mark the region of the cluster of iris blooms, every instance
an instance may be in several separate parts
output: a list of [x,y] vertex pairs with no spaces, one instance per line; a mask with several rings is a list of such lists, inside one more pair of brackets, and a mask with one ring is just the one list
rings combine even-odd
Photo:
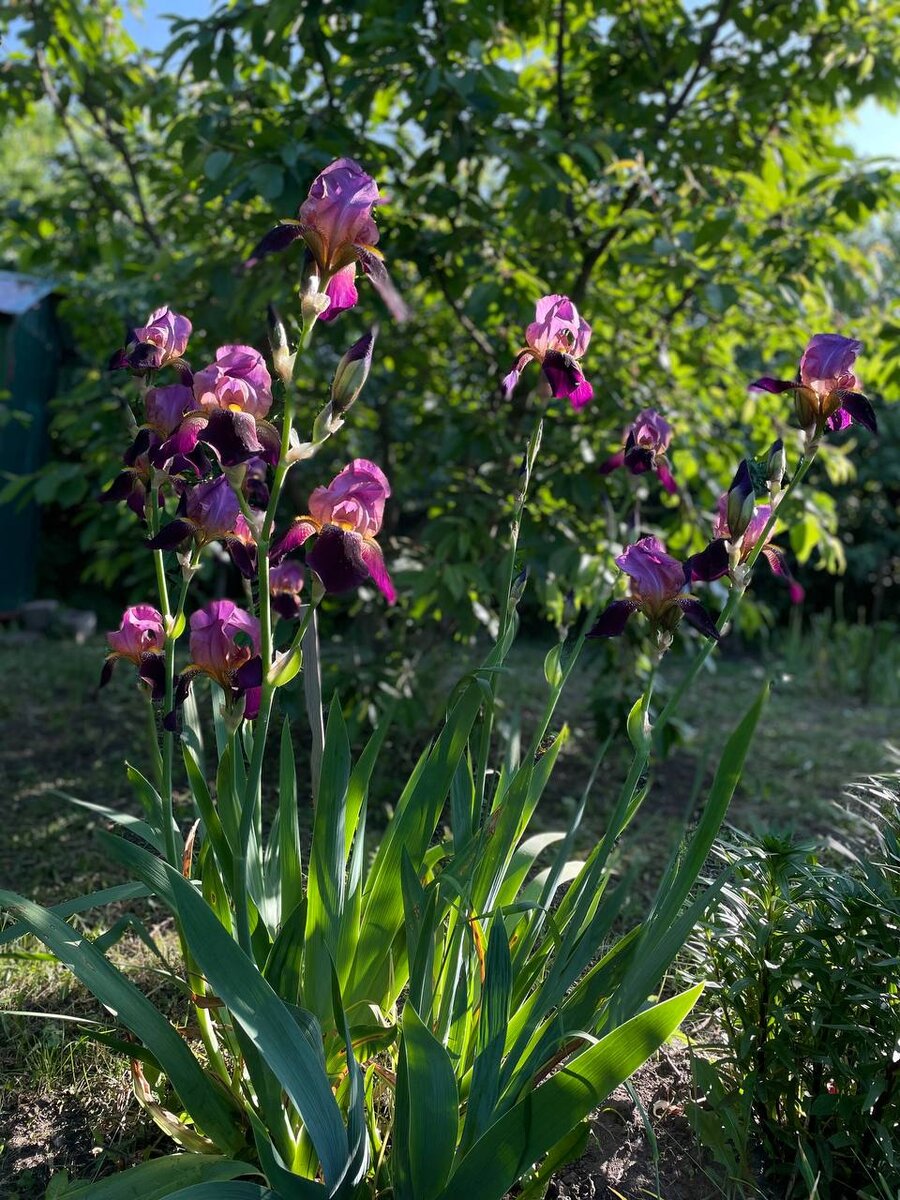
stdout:
[[[164,306],[131,332],[109,365],[144,378],[143,419],[105,500],[124,501],[143,519],[159,511],[166,490],[179,496],[176,515],[163,525],[156,520],[147,544],[154,550],[178,550],[185,571],[192,571],[202,550],[213,542],[225,544],[241,574],[251,579],[259,572],[257,545],[270,497],[270,472],[304,457],[292,431],[280,430],[267,419],[274,402],[272,377],[260,351],[245,345],[221,345],[210,365],[193,372],[185,357],[193,327],[186,317]],[[802,589],[791,577],[783,551],[771,542],[787,464],[783,444],[776,440],[763,464],[745,460],[718,502],[712,542],[683,563],[668,554],[660,539],[649,535],[626,547],[614,561],[630,581],[630,596],[612,601],[587,636],[620,636],[633,613],[644,614],[664,651],[682,618],[713,640],[722,631],[691,590],[692,583],[727,578],[742,591],[756,557],[765,556],[773,572],[788,581],[794,601],[802,598]],[[343,593],[370,579],[392,605],[397,595],[377,539],[391,487],[382,470],[373,462],[358,458],[309,496],[308,509],[266,544],[271,609],[286,621],[299,618],[305,570],[292,555],[302,549],[320,593]],[[380,197],[377,185],[352,159],[338,159],[317,177],[295,220],[281,222],[256,246],[245,267],[302,240],[306,249],[301,307],[305,330],[318,320],[331,321],[357,303],[357,269],[371,280],[398,321],[407,313],[383,266],[373,211]],[[824,435],[856,422],[875,432],[877,420],[853,370],[861,343],[838,334],[816,334],[805,348],[795,380],[760,378],[750,387],[774,393],[791,391],[809,455]],[[218,599],[190,616],[190,662],[177,679],[174,699],[183,699],[195,674],[210,675],[249,720],[258,712],[263,672],[259,619],[230,601]],[[541,367],[544,393],[582,409],[595,394],[581,367],[592,331],[568,296],[542,296],[502,389],[509,398],[530,361]],[[143,603],[125,610],[119,630],[107,634],[110,648],[101,681],[105,683],[119,657],[133,662],[155,701],[164,696],[163,652],[173,629],[158,609]],[[603,475],[622,468],[636,476],[653,471],[669,494],[679,491],[666,457],[674,433],[668,421],[653,408],[640,412],[624,432],[622,448],[600,467]],[[346,352],[335,375],[328,414],[333,429],[361,391],[371,364],[375,336],[370,331]],[[281,325],[272,320],[275,373],[287,384],[294,368]],[[176,381],[158,386],[157,374],[168,367]],[[761,490],[769,503],[756,504]]]

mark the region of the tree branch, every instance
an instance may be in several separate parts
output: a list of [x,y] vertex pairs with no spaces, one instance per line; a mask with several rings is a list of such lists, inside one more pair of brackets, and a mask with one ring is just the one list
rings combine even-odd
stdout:
[[432,265],[432,276],[437,282],[444,297],[457,319],[460,325],[468,334],[478,347],[482,354],[488,358],[492,366],[496,370],[499,364],[494,347],[468,315],[459,300],[451,295],[447,278],[439,267]]
[[45,56],[42,47],[38,45],[35,49],[35,60],[44,91],[68,139],[78,166],[89,185],[98,198],[133,225],[144,230],[159,249],[162,244],[152,227],[144,224],[142,220],[136,220],[133,214],[119,199],[114,189],[109,185],[102,175],[92,169],[82,153],[64,104],[57,90]]
[[[721,0],[718,12],[699,49],[696,61],[682,88],[667,104],[662,117],[661,134],[665,134],[688,102],[691,92],[710,59],[719,33],[729,16],[732,0]],[[582,304],[594,268],[611,244],[623,232],[621,224],[613,224],[596,245],[587,249],[570,295],[575,304]],[[635,181],[623,198],[616,216],[616,222],[639,200],[642,188],[640,181]]]

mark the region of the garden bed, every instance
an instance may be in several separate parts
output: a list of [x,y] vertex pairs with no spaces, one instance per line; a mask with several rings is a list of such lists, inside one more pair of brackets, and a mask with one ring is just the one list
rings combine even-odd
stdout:
[[[105,861],[93,842],[97,819],[56,797],[54,788],[112,807],[130,807],[129,789],[115,758],[140,721],[140,702],[132,682],[122,677],[98,698],[94,689],[103,649],[100,642],[84,646],[40,641],[0,641],[0,671],[6,679],[28,681],[0,697],[0,723],[6,732],[0,752],[0,819],[6,832],[0,851],[2,884],[47,903],[120,881],[121,875]],[[32,1200],[42,1195],[51,1172],[65,1168],[74,1177],[112,1171],[162,1148],[162,1135],[145,1119],[132,1095],[122,1060],[80,1037],[75,1026],[29,1017],[3,1017],[0,1044],[0,1195]],[[809,680],[783,677],[777,684],[729,818],[735,825],[784,828],[792,823],[806,833],[827,834],[837,818],[832,805],[845,781],[886,766],[892,713],[847,697],[828,717],[849,731],[840,743],[823,738],[819,699]],[[668,1200],[699,1200],[716,1193],[684,1112],[691,1088],[688,1052],[671,1046],[641,1069],[633,1084],[655,1136],[656,1150],[630,1095],[620,1088],[594,1117],[589,1149],[581,1161],[562,1170],[553,1185],[558,1200],[662,1195]],[[638,898],[651,894],[696,788],[713,769],[715,749],[762,681],[763,669],[744,661],[724,661],[716,674],[700,680],[691,717],[698,736],[663,763],[642,815],[642,835],[630,865],[636,868]],[[598,742],[590,718],[590,657],[574,679],[560,715],[572,725],[572,739],[543,804],[542,824],[549,829],[562,824],[583,784]],[[7,959],[0,968],[0,1008],[97,1016],[97,1006],[64,970],[37,959]],[[525,723],[541,699],[543,646],[524,644],[513,654],[512,669]],[[145,956],[127,937],[117,949],[149,990],[159,987]],[[581,849],[591,845],[603,828],[605,784],[589,807],[581,832]],[[375,779],[374,802],[390,802],[385,781]],[[625,771],[622,760],[607,764],[613,783]]]

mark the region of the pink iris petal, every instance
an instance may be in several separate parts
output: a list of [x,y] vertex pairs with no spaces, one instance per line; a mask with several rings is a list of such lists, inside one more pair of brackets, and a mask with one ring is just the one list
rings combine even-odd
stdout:
[[396,589],[386,568],[381,548],[373,541],[365,539],[361,551],[361,557],[367,568],[370,576],[384,596],[388,603],[392,605],[396,602],[397,596]]
[[204,541],[212,541],[232,532],[241,513],[239,502],[227,478],[223,475],[211,481],[199,484],[185,492],[185,517],[197,527],[198,536]]
[[[190,617],[190,652],[193,665],[208,674],[226,687],[231,686],[231,674],[259,653],[260,635],[259,621],[227,599],[211,602]],[[238,635],[243,635],[243,643],[236,640]]]
[[278,563],[288,554],[302,546],[309,538],[318,532],[320,527],[318,523],[307,517],[298,517],[291,524],[283,536],[272,547],[270,554],[270,559],[273,564]]
[[304,582],[304,569],[300,563],[293,561],[289,561],[274,567],[270,570],[269,581],[270,593],[275,594],[285,593],[296,594],[302,590]]
[[551,351],[569,354],[580,359],[585,353],[590,340],[591,328],[579,315],[575,306],[567,296],[555,294],[540,298],[536,305],[535,320],[526,327],[525,336],[526,343],[541,360]]
[[166,360],[183,357],[192,329],[190,320],[172,310],[166,305],[152,312],[145,325],[134,330],[134,334],[137,341],[156,345],[163,350]]
[[271,377],[261,354],[252,347],[241,345],[225,345],[216,351],[216,361],[193,376],[194,395],[198,406],[205,409],[236,408],[258,418],[265,417],[272,404]]
[[147,425],[151,426],[160,436],[165,438],[175,430],[184,416],[194,408],[193,394],[190,388],[181,384],[175,384],[167,386],[148,389],[145,397],[145,417]]
[[157,369],[176,359],[180,359],[185,352],[192,329],[191,321],[165,306],[150,314],[144,326],[136,328],[130,332],[122,365],[138,368],[142,366]]
[[788,566],[786,556],[780,548],[767,545],[762,551],[773,574],[788,583],[791,604],[801,604],[805,597],[805,592],[803,588],[794,578]]
[[298,216],[305,227],[316,234],[321,241],[324,261],[319,264],[327,270],[343,247],[358,244],[369,246],[377,244],[379,233],[373,218],[373,208],[381,199],[376,182],[351,158],[340,158],[323,170],[312,183],[308,196],[301,206]]
[[810,340],[801,358],[799,370],[801,382],[823,396],[839,387],[857,391],[859,385],[853,373],[853,366],[862,346],[861,341],[836,334],[816,334]]
[[145,653],[163,650],[166,638],[161,614],[153,605],[139,604],[126,609],[122,617],[119,629],[105,634],[112,653],[138,664]]
[[655,454],[662,454],[668,449],[672,438],[672,427],[656,410],[651,408],[640,412],[626,432],[626,440],[630,433],[634,438],[636,445],[650,450]]
[[631,577],[641,598],[654,606],[677,596],[685,587],[685,570],[683,565],[667,553],[661,541],[650,535],[627,547],[615,561],[622,571]]
[[[756,507],[754,514],[743,534],[742,549],[742,557],[749,553],[761,538],[764,530],[772,514],[771,505],[765,504]],[[772,532],[771,530],[766,541],[771,540]]]
[[301,563],[294,561],[287,561],[270,569],[269,586],[273,609],[284,619],[291,620],[298,618],[301,609],[300,596],[304,583],[305,571]]
[[385,502],[392,493],[387,478],[378,466],[369,460],[356,459],[341,471],[327,487],[316,488],[309,498],[309,511],[312,518],[322,526],[333,522],[366,537],[375,537],[381,528]]
[[329,305],[320,315],[320,319],[327,322],[333,320],[342,312],[354,307],[358,302],[358,292],[355,284],[356,270],[356,263],[351,263],[332,276],[324,290],[329,300]]

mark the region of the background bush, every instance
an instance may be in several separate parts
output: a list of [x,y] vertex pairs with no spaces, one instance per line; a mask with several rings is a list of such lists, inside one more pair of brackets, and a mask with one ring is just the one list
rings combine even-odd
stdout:
[[[371,318],[383,321],[377,364],[341,454],[368,454],[382,463],[396,487],[390,527],[407,620],[438,619],[443,635],[464,636],[492,621],[498,584],[493,544],[532,415],[525,390],[508,405],[498,390],[536,296],[556,289],[572,296],[595,327],[587,363],[598,397],[578,416],[561,407],[549,424],[523,557],[532,567],[528,601],[559,621],[567,592],[580,596],[593,557],[620,542],[637,505],[645,522],[662,527],[675,554],[701,546],[712,503],[736,460],[791,417],[779,398],[748,398],[745,384],[765,366],[790,371],[810,331],[834,327],[863,337],[865,384],[878,401],[900,384],[898,325],[890,315],[895,244],[885,220],[897,198],[897,172],[886,162],[860,162],[840,143],[842,117],[867,97],[897,99],[900,27],[889,2],[599,3],[387,3],[221,5],[205,20],[178,20],[163,56],[141,52],[126,35],[112,0],[55,0],[49,4],[0,12],[0,29],[16,32],[0,71],[3,148],[0,152],[0,265],[57,277],[77,359],[54,409],[51,462],[39,485],[46,512],[43,590],[72,596],[75,578],[116,602],[143,596],[145,582],[122,529],[131,517],[90,502],[116,471],[128,384],[100,369],[126,326],[167,300],[193,318],[192,354],[198,365],[226,335],[262,345],[264,303],[299,266],[299,255],[282,255],[245,274],[238,264],[276,215],[292,215],[317,170],[335,155],[352,153],[375,175],[391,202],[381,210],[382,247],[415,315],[403,329],[388,322],[372,291],[320,341],[316,354],[330,364]],[[836,520],[858,510],[835,486],[857,487],[847,434],[826,446],[805,515],[791,539],[807,578],[811,566],[843,570]],[[673,499],[618,474],[601,486],[596,470],[637,408],[661,408],[677,429],[672,463],[683,492]],[[862,604],[898,535],[888,493],[877,522],[862,497],[850,562]],[[310,415],[323,398],[306,389]]]
[[[896,974],[900,911],[900,813],[896,778],[858,789],[852,815],[855,827],[868,835],[866,841],[820,849],[814,843],[770,835],[759,838],[737,835],[718,851],[730,871],[718,909],[695,937],[695,948],[718,1003],[725,1046],[712,1046],[713,1061],[695,1060],[697,1083],[705,1104],[693,1112],[698,1133],[726,1169],[733,1193],[755,1195],[760,1181],[783,1197],[893,1196],[900,1181],[898,1032],[900,1005]],[[765,1180],[757,1178],[764,1161]]]

